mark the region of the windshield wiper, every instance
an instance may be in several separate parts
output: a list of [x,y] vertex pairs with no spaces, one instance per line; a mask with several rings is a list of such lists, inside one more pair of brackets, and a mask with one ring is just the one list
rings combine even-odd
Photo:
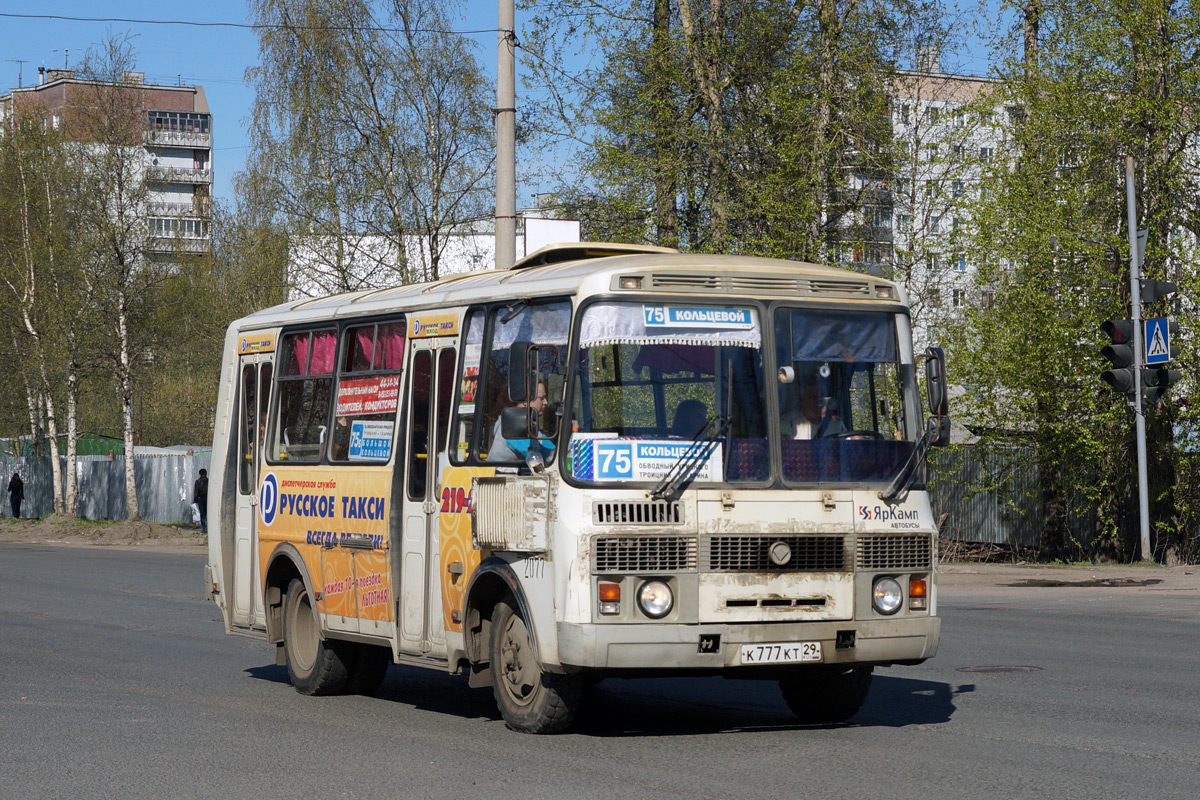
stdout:
[[930,443],[938,436],[938,427],[936,422],[932,417],[928,423],[924,434],[917,443],[913,451],[885,490],[878,492],[878,497],[885,502],[890,502],[900,495],[906,492],[913,482],[921,464],[925,462]]
[[714,452],[719,441],[727,435],[732,425],[732,418],[715,416],[709,419],[687,449],[650,493],[656,499],[672,499],[682,492],[695,477]]

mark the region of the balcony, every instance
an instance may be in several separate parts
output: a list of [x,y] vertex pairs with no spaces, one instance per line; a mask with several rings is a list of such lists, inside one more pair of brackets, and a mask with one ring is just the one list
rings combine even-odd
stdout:
[[210,252],[211,242],[206,238],[201,239],[170,236],[155,236],[150,239],[149,252],[159,254],[181,252],[191,254],[198,254]]
[[194,148],[201,148],[212,149],[212,135],[208,133],[185,131],[159,130],[147,130],[144,136],[145,142],[151,145]]
[[198,218],[207,217],[210,210],[210,200],[206,198],[198,198],[192,202],[177,203],[165,202],[147,202],[147,214],[156,217],[185,217]]
[[212,170],[208,168],[192,168],[153,166],[148,168],[147,181],[162,183],[212,184]]

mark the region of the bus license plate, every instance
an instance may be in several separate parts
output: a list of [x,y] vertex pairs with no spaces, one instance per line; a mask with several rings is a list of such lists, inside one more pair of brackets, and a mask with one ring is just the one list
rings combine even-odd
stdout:
[[820,662],[822,658],[821,642],[802,642],[800,643],[780,643],[750,644],[742,645],[740,649],[740,663],[744,665],[751,664],[797,663],[804,662]]

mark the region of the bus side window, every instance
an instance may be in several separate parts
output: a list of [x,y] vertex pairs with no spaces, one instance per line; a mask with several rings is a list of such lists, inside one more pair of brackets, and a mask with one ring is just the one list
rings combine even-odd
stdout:
[[328,434],[333,377],[337,348],[337,333],[331,329],[290,334],[284,337],[283,357],[283,371],[279,378],[279,390],[277,394],[276,428],[270,456],[291,462],[315,462],[320,459],[321,451]]
[[468,459],[477,416],[477,401],[480,388],[479,384],[484,326],[484,315],[482,310],[475,310],[470,312],[467,318],[462,360],[463,362],[461,379],[459,383],[454,431],[454,446],[449,454],[451,462],[458,464],[465,463]]
[[430,439],[428,430],[431,387],[431,351],[424,350],[415,353],[412,364],[411,385],[411,405],[409,411],[410,432],[409,439],[408,491],[410,500],[424,500],[427,486],[427,467],[430,456]]
[[239,450],[239,491],[243,494],[248,494],[253,490],[254,482],[256,431],[255,419],[258,404],[256,399],[257,379],[257,368],[255,364],[245,364],[242,369],[241,438]]
[[407,330],[404,322],[400,320],[351,327],[345,330],[345,352],[339,370],[334,412],[335,419],[329,439],[329,458],[331,462],[386,463],[391,456],[399,398],[400,376]]
[[[539,422],[543,434],[553,438],[558,432],[557,414],[564,394],[565,350],[569,334],[571,307],[568,301],[528,304],[519,301],[508,306],[498,306],[492,310],[493,324],[485,351],[487,355],[486,373],[482,385],[487,388],[481,429],[478,435],[478,456],[490,462],[520,462],[520,457],[508,446],[491,447],[500,441],[499,420],[502,411],[516,402],[509,397],[508,384],[510,349],[515,342],[527,342],[537,347],[539,373],[545,383],[546,401],[539,413]],[[553,458],[553,444],[543,456],[548,464]]]

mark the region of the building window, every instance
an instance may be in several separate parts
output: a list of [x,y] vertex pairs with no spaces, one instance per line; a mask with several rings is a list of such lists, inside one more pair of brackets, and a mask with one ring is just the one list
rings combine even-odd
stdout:
[[926,119],[929,124],[937,124],[939,117],[939,108],[932,106],[926,107],[925,113]]
[[926,154],[928,159],[932,160],[937,158],[938,154],[938,144],[930,144],[926,146]]
[[896,217],[896,226],[898,231],[903,232],[909,232],[911,229],[911,215],[905,214],[898,214]]
[[965,257],[959,257],[957,264],[957,268],[960,273],[965,273],[967,265]]
[[964,128],[966,124],[966,115],[962,109],[956,109],[953,113],[953,126],[956,128]]
[[985,162],[990,162],[994,154],[994,149],[991,147],[981,147],[979,151],[980,161]]
[[954,289],[952,299],[953,307],[957,308],[962,306],[962,301],[963,293],[961,289]]
[[900,107],[900,119],[903,124],[907,125],[910,121],[910,104],[902,104]]
[[954,180],[952,183],[952,193],[953,197],[958,198],[963,196],[964,190],[963,180]]

